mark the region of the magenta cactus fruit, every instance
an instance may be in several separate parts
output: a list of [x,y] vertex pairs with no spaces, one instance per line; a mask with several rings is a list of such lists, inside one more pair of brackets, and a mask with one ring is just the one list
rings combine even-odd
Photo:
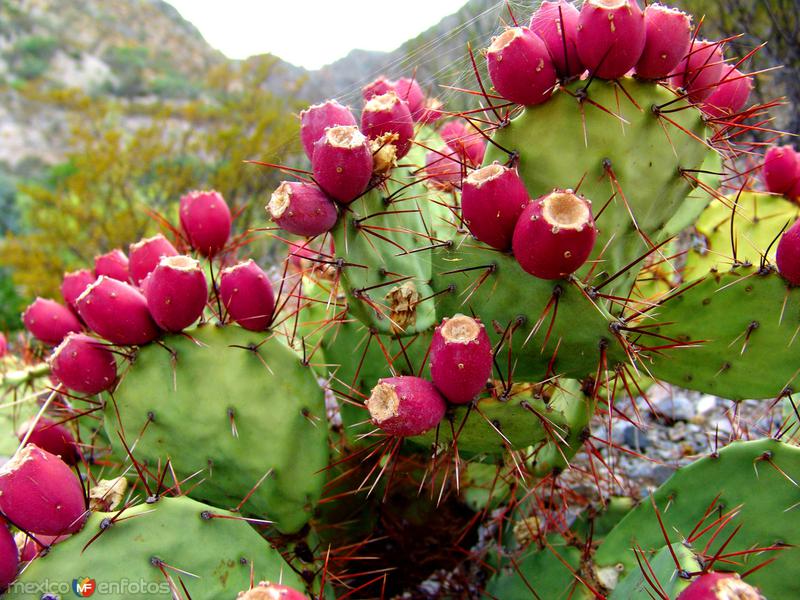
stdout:
[[115,249],[105,254],[95,257],[94,261],[95,265],[95,276],[98,277],[102,275],[115,279],[126,282],[130,281],[129,259],[121,249]]
[[212,257],[222,250],[230,237],[232,219],[229,208],[223,197],[218,191],[193,191],[181,197],[179,211],[181,227],[187,237],[191,247],[206,257]]
[[244,328],[253,331],[265,331],[271,323],[275,307],[275,301],[271,283],[266,273],[251,259],[223,270],[220,278],[219,291],[220,297],[231,319]]
[[41,545],[35,540],[24,533],[20,532],[14,537],[19,551],[19,558],[20,562],[29,562],[40,556],[45,550],[59,542],[65,540],[69,536],[53,536],[40,534],[36,535],[36,539],[44,545]]
[[486,142],[484,137],[480,133],[468,130],[466,126],[460,121],[452,120],[446,123],[439,131],[440,135],[447,145],[459,155],[463,161],[468,162],[472,166],[477,167],[481,165],[483,161],[486,147]]
[[271,218],[279,227],[292,234],[310,237],[320,235],[332,229],[336,222],[338,216],[336,207],[332,200],[319,189],[316,185],[303,182],[282,182],[272,195],[266,209]]
[[8,342],[6,336],[0,331],[0,359],[8,354]]
[[27,445],[0,468],[0,510],[17,527],[33,534],[56,535],[76,532],[81,529],[87,515],[83,488],[80,481],[67,464],[58,457],[31,444]]
[[443,117],[444,114],[442,102],[436,98],[426,98],[424,108],[421,116],[418,120],[419,123],[431,125]]
[[91,330],[112,343],[120,345],[140,345],[145,344],[157,338],[160,332],[148,309],[146,300],[143,294],[131,285],[105,276],[102,276],[77,299],[77,308],[81,317]]
[[724,59],[720,43],[706,40],[693,41],[687,54],[675,71],[675,76],[670,79],[672,84],[687,91],[689,100],[694,103],[699,103],[707,99],[714,91],[722,78],[724,65]]
[[595,75],[604,79],[616,79],[622,77],[637,64],[645,45],[645,22],[644,15],[636,0],[585,0],[579,15],[577,41],[578,54],[583,64]]
[[290,587],[278,584],[262,581],[256,586],[246,591],[240,592],[237,596],[237,600],[309,600],[306,595]]
[[463,404],[469,402],[484,389],[492,372],[493,358],[493,350],[483,324],[478,320],[464,315],[458,314],[450,318],[445,318],[435,330],[430,348],[430,363],[432,380],[437,389],[452,403]]
[[691,19],[689,15],[677,9],[657,4],[651,4],[644,9],[644,16],[646,32],[644,49],[636,65],[636,74],[639,78],[654,80],[663,79],[669,77],[687,54],[689,50],[692,38]]
[[95,281],[96,277],[90,270],[82,269],[81,270],[65,273],[60,288],[63,299],[69,307],[75,310],[75,302],[85,289]]
[[546,0],[540,4],[539,8],[533,14],[530,23],[530,29],[544,41],[559,77],[566,79],[580,75],[585,69],[578,55],[576,45],[579,15],[577,8],[565,0],[550,1]]
[[524,184],[516,171],[496,162],[471,173],[462,183],[462,216],[471,233],[479,240],[499,250],[506,250],[511,247],[514,231],[517,221],[530,200]]
[[442,189],[449,190],[460,186],[464,166],[460,161],[456,153],[447,149],[439,151],[429,151],[426,155],[426,160],[425,173],[427,178],[427,182]]
[[406,155],[410,149],[414,133],[414,124],[408,104],[399,97],[396,92],[391,90],[386,93],[372,97],[363,108],[361,119],[361,130],[371,139],[376,139],[386,134],[395,134],[397,137],[394,143],[397,151],[396,155],[398,159]]
[[762,170],[762,175],[766,189],[772,193],[784,195],[790,194],[791,190],[800,179],[800,158],[791,146],[773,146],[766,151]]
[[130,269],[130,274],[135,284],[139,285],[142,280],[151,272],[155,269],[162,257],[179,255],[177,251],[171,243],[160,233],[150,238],[143,239],[136,243],[130,245],[129,251]]
[[375,96],[379,96],[385,94],[390,91],[395,91],[395,83],[382,75],[377,78],[363,87],[362,90],[362,96],[365,102],[367,102]]
[[736,68],[726,66],[725,74],[713,92],[706,99],[701,106],[702,111],[713,117],[721,117],[735,115],[741,111],[747,103],[753,87],[753,80],[751,76],[744,74]]
[[776,253],[776,262],[779,273],[790,283],[795,286],[800,285],[800,220],[798,220],[782,234],[777,246]]
[[16,578],[19,565],[19,550],[13,535],[9,530],[6,524],[2,523],[0,526],[0,592],[6,589]]
[[205,307],[208,295],[208,286],[204,272],[197,260],[187,256],[179,256],[163,257],[156,268],[148,275],[146,288],[144,293],[150,313],[158,326],[167,331],[180,332],[200,318]]
[[315,150],[314,144],[324,135],[326,128],[337,126],[353,126],[357,124],[356,119],[348,107],[342,105],[335,100],[327,100],[326,102],[312,106],[300,113],[301,122],[300,133],[302,145],[307,156],[311,161]]
[[80,452],[76,441],[70,430],[63,424],[57,423],[44,417],[37,419],[33,417],[21,425],[17,430],[16,434],[20,442],[28,436],[27,443],[32,444],[54,455],[59,456],[67,465],[76,465],[80,460]]
[[316,143],[312,165],[315,181],[329,196],[343,203],[350,203],[365,191],[372,176],[373,158],[369,142],[356,126],[335,126],[328,129]]
[[365,403],[374,424],[389,435],[403,437],[419,435],[433,428],[440,422],[446,411],[446,403],[431,381],[411,376],[400,376],[380,379]]
[[725,573],[715,572],[700,575],[678,596],[677,600],[765,600],[757,589],[742,580],[737,573]]
[[64,340],[54,351],[49,359],[49,363],[53,373],[60,382],[68,388],[79,393],[91,395],[111,389],[115,385],[117,372],[115,359],[113,354],[101,341],[84,334],[73,333],[67,336]]
[[585,263],[593,249],[597,234],[589,201],[569,190],[557,190],[530,203],[521,214],[513,233],[513,249],[516,260],[526,272],[543,279],[560,279],[572,273]]
[[408,78],[399,78],[394,84],[394,90],[400,99],[407,102],[413,121],[418,122],[424,114],[426,97],[421,87],[416,79]]
[[80,332],[83,328],[81,322],[69,308],[53,300],[37,297],[26,309],[22,316],[23,323],[28,331],[38,340],[49,345],[58,345],[66,335],[72,332]]
[[555,68],[545,43],[527,27],[512,27],[506,29],[502,34],[494,38],[486,53],[489,74],[495,90],[503,97],[513,102],[525,105],[534,105],[542,103],[549,99],[557,83],[557,78]]

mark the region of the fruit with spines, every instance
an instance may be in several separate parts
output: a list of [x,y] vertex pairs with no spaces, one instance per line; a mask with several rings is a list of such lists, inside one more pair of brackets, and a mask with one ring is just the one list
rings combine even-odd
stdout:
[[431,381],[412,376],[401,376],[380,379],[365,402],[373,424],[390,436],[406,437],[419,435],[435,427],[445,414],[446,403]]
[[452,317],[444,319],[434,332],[430,348],[430,362],[431,376],[435,386],[450,403],[465,404],[473,400],[486,386],[492,372],[493,356],[492,347],[484,326],[479,320],[458,313]]
[[80,460],[80,454],[76,440],[69,428],[64,424],[53,421],[45,417],[32,417],[20,426],[17,430],[17,437],[21,442],[27,437],[27,444],[32,444],[60,458],[68,465],[76,465]]
[[374,80],[366,85],[362,89],[362,98],[366,103],[374,97],[382,95],[390,91],[395,91],[395,83],[387,78],[383,75],[380,75]]
[[371,139],[376,139],[387,134],[395,134],[397,138],[392,142],[396,149],[396,155],[397,159],[403,158],[411,148],[414,131],[414,123],[407,103],[400,99],[396,92],[390,90],[385,94],[374,96],[367,102],[363,109],[361,119],[361,131]]
[[0,592],[6,589],[16,578],[19,565],[19,552],[14,537],[4,522],[0,522]]
[[543,40],[546,45],[558,75],[563,79],[567,79],[580,75],[585,69],[578,55],[576,45],[578,26],[579,12],[576,7],[565,0],[545,0],[533,14],[530,23],[530,29]]
[[140,345],[153,341],[159,336],[160,332],[148,309],[146,298],[138,289],[127,283],[101,275],[94,284],[89,286],[77,300],[76,305],[80,316],[90,329],[113,344],[122,345]]
[[644,12],[645,30],[645,42],[642,53],[637,62],[635,69],[637,77],[644,79],[659,80],[669,77],[689,51],[692,37],[691,20],[690,16],[678,9],[669,7],[657,3],[646,6]]
[[776,255],[776,262],[779,273],[791,284],[795,286],[800,285],[800,220],[798,220],[782,234],[777,246]]
[[0,510],[13,524],[21,529],[34,534],[58,535],[80,531],[87,515],[83,489],[80,481],[67,464],[58,457],[31,444],[22,448],[0,468]]
[[439,133],[446,144],[461,157],[462,161],[466,162],[474,167],[480,166],[484,158],[486,146],[486,141],[480,133],[473,131],[469,131],[465,125],[460,121],[456,120],[450,120],[440,128]]
[[516,170],[494,162],[469,174],[464,180],[462,186],[462,216],[471,233],[479,240],[499,250],[510,249],[515,226],[521,214],[531,200],[526,189]]
[[146,276],[155,269],[162,257],[167,256],[175,256],[179,254],[171,243],[160,233],[152,237],[143,239],[136,243],[130,245],[129,250],[129,268],[134,284],[139,285]]
[[60,289],[63,298],[67,306],[75,310],[75,302],[87,287],[95,281],[96,277],[89,269],[81,269],[76,271],[65,273],[63,277]]
[[800,179],[800,158],[792,146],[786,145],[784,146],[772,146],[766,151],[762,168],[762,175],[766,189],[770,192],[783,195],[789,194],[794,186]]
[[373,166],[373,158],[369,142],[356,126],[336,126],[328,128],[315,144],[314,157],[312,161],[312,167],[315,181],[327,195],[342,203],[350,203],[366,189],[372,176]]
[[178,332],[184,329],[199,319],[206,305],[208,294],[208,286],[204,272],[198,261],[188,256],[178,255],[163,257],[156,268],[146,278],[147,284],[143,289],[149,311],[158,326],[165,331]]
[[673,85],[687,91],[689,100],[694,103],[699,103],[707,99],[715,90],[723,76],[724,59],[720,42],[705,40],[693,40],[688,53],[675,70],[675,75],[670,79]]
[[464,167],[458,158],[456,153],[446,148],[438,151],[431,150],[426,155],[425,175],[427,183],[445,190],[451,190],[460,186]]
[[240,592],[237,596],[237,600],[309,600],[306,595],[290,587],[280,584],[263,581],[248,590]]
[[702,574],[695,578],[689,586],[675,600],[765,600],[757,589],[742,580],[738,573],[709,572]]
[[592,214],[590,201],[568,190],[556,190],[549,194],[532,201],[523,211],[515,227],[512,244],[515,258],[526,272],[543,279],[558,279],[566,277],[580,268],[591,255],[597,236],[597,231]]
[[117,372],[114,356],[101,341],[87,335],[79,333],[71,333],[63,341],[54,351],[48,361],[53,373],[61,383],[71,390],[82,394],[93,395],[110,389],[115,385]]
[[404,77],[394,82],[393,88],[400,99],[408,103],[412,118],[416,122],[420,121],[424,113],[425,107],[425,95],[418,81],[412,78]]
[[538,36],[526,27],[509,27],[500,35],[494,38],[486,53],[489,75],[496,92],[506,99],[519,104],[528,105],[541,104],[549,99],[557,83],[557,77],[555,68],[546,45]]
[[338,215],[334,202],[317,186],[311,183],[286,181],[281,183],[273,193],[266,208],[271,220],[284,230],[292,234],[310,237],[320,235],[332,229],[336,223]]
[[617,79],[623,76],[633,68],[641,56],[644,48],[646,31],[644,14],[638,4],[638,0],[585,0],[579,14],[576,44],[579,58],[592,74],[603,79]]
[[22,316],[23,323],[28,331],[38,340],[48,345],[58,345],[69,333],[80,332],[83,328],[82,324],[70,309],[53,300],[37,297],[26,309]]
[[113,249],[107,253],[95,257],[94,262],[94,269],[96,277],[103,275],[126,282],[130,281],[129,260],[128,256],[120,249]]
[[271,324],[275,308],[275,301],[272,285],[267,274],[251,259],[223,270],[220,277],[219,290],[220,298],[230,319],[245,329],[252,331],[265,331]]
[[204,256],[213,257],[222,250],[230,237],[232,220],[230,210],[222,194],[213,190],[193,191],[181,197],[179,207],[180,224],[183,231],[186,236],[191,247]]
[[743,73],[735,68],[726,66],[724,75],[717,86],[701,105],[703,112],[713,117],[733,116],[740,112],[746,105],[753,87],[752,77]]
[[341,105],[337,100],[328,100],[324,103],[313,105],[301,112],[300,138],[307,157],[313,160],[314,144],[324,135],[327,128],[337,126],[353,126],[357,124],[355,117],[348,107]]

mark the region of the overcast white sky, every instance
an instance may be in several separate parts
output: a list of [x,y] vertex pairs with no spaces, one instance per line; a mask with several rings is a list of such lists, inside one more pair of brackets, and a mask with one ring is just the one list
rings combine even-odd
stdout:
[[238,59],[269,52],[299,66],[315,69],[344,56],[353,48],[390,51],[460,8],[467,0],[401,0],[397,1],[337,0],[168,0],[184,17],[195,25],[209,43],[229,57]]

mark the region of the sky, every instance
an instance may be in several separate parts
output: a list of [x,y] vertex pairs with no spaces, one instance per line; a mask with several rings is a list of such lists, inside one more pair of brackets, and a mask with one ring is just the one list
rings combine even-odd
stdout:
[[390,51],[425,30],[464,5],[466,0],[400,0],[396,2],[356,0],[168,0],[186,19],[193,23],[209,43],[230,58],[241,59],[257,54],[270,53],[298,66],[315,69],[341,58],[354,49]]

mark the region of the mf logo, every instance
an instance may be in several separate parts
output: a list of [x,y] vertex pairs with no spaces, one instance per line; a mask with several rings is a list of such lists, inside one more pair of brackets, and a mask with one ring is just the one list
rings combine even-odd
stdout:
[[88,577],[80,577],[82,578],[73,579],[73,592],[79,597],[89,597],[93,595],[96,589],[96,581]]

